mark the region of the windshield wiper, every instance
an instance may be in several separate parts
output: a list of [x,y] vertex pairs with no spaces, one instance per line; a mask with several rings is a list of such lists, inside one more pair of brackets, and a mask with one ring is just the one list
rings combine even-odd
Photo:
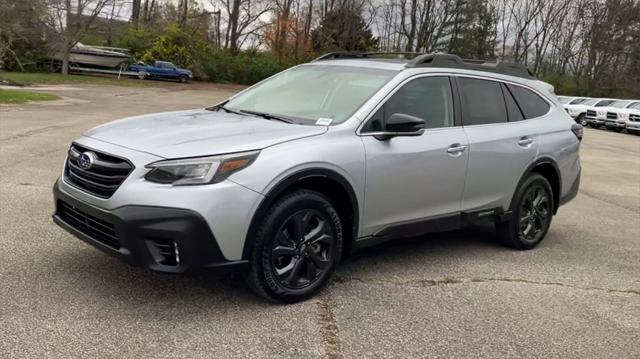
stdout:
[[205,110],[214,111],[218,111],[222,110],[228,113],[231,113],[246,116],[246,114],[240,111],[239,111],[223,106],[229,101],[225,101],[217,105],[205,108],[207,109]]
[[288,118],[281,115],[276,115],[268,113],[246,110],[241,110],[242,113],[249,114],[261,117],[267,119],[271,120],[275,120],[291,124],[295,123],[294,121]]

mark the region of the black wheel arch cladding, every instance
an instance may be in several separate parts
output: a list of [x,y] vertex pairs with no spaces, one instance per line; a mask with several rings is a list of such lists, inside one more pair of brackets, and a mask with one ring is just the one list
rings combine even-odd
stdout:
[[[344,238],[344,246],[343,255],[348,254],[350,251],[358,233],[359,223],[359,206],[356,194],[350,183],[340,174],[333,170],[322,168],[315,168],[298,171],[292,174],[282,180],[267,193],[254,214],[245,238],[242,257],[244,259],[249,259],[253,248],[256,234],[261,221],[269,209],[281,195],[291,190],[299,188],[306,188],[314,190],[328,197],[340,215],[343,222]],[[315,188],[314,184],[324,183],[333,183],[333,189],[338,189],[347,194],[346,198],[335,198],[335,193],[331,195],[330,191]],[[337,199],[340,203],[334,203]]]

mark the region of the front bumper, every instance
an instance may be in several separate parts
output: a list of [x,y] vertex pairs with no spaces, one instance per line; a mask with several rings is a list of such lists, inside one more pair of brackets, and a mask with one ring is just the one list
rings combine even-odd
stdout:
[[617,128],[624,129],[626,125],[625,121],[611,120],[605,120],[604,122],[605,126],[609,129],[615,129]]
[[113,210],[104,210],[80,201],[61,191],[56,183],[53,190],[55,209],[53,219],[56,224],[80,239],[109,254],[120,258],[130,264],[144,267],[157,271],[173,273],[180,273],[211,269],[240,270],[247,265],[247,261],[243,260],[230,261],[225,259],[206,221],[197,213],[186,209],[135,205],[123,206]]
[[636,121],[628,121],[625,126],[627,130],[633,130],[640,131],[640,122]]
[[585,117],[585,122],[586,120],[587,124],[594,126],[602,126],[605,124],[605,120],[604,118],[594,117]]

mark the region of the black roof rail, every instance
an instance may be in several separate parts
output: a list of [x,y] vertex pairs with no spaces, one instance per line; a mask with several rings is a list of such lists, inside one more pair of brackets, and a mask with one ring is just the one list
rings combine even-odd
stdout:
[[380,58],[385,56],[392,55],[402,56],[402,58],[406,59],[410,59],[425,54],[418,52],[348,52],[344,51],[342,52],[333,52],[324,54],[318,57],[311,61],[311,62],[327,60],[348,59],[376,58]]
[[424,67],[442,67],[462,69],[489,72],[531,79],[536,79],[535,75],[525,66],[517,63],[501,62],[494,61],[490,62],[483,60],[464,60],[458,56],[449,54],[425,54],[416,57],[406,65],[407,68]]
[[311,61],[312,62],[328,60],[345,59],[354,59],[367,57],[363,54],[365,53],[357,52],[346,52],[342,51],[344,52],[333,52],[324,54],[318,57]]

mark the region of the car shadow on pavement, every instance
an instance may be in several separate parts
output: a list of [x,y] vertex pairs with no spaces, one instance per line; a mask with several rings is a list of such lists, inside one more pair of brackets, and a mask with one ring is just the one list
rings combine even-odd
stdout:
[[[119,302],[125,306],[155,305],[159,306],[176,305],[192,307],[191,313],[195,315],[199,307],[204,310],[211,306],[245,305],[262,307],[269,304],[252,294],[238,273],[202,273],[182,275],[159,273],[129,265],[116,258],[108,256],[89,246],[70,251],[57,258],[59,262],[55,268],[63,278],[74,278],[75,287],[82,291],[82,295],[98,301],[108,298],[110,302]],[[495,252],[510,251],[498,243],[492,226],[478,226],[452,232],[436,233],[416,238],[400,239],[388,242],[366,249],[344,259],[337,271],[337,276],[355,276],[372,270],[382,271],[388,276],[411,267],[422,271],[425,264],[435,265],[448,262],[453,258],[473,256],[476,251]]]

